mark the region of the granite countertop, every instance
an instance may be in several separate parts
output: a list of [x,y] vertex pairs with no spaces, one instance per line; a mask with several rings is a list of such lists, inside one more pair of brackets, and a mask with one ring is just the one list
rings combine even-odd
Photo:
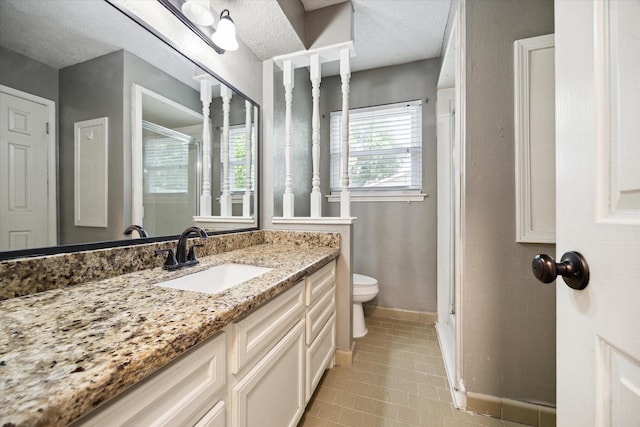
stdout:
[[[338,256],[340,249],[333,247],[301,247],[296,245],[274,243],[259,245],[201,258],[199,266],[173,272],[155,268],[0,302],[0,424],[4,426],[61,426],[69,423],[163,366],[200,342],[213,335],[227,324],[240,319]],[[273,270],[240,285],[215,295],[158,287],[153,284],[229,262],[241,263],[273,268]]]

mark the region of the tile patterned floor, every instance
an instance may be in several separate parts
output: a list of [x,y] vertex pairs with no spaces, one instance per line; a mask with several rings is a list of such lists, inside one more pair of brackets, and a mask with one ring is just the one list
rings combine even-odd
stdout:
[[298,427],[328,427],[341,426],[364,427],[397,427],[401,426],[456,427],[498,426],[523,427],[519,424],[455,410],[453,406],[434,325],[428,325],[380,318],[368,317],[367,322],[369,332],[365,337],[358,339],[352,368],[336,367],[326,372]]

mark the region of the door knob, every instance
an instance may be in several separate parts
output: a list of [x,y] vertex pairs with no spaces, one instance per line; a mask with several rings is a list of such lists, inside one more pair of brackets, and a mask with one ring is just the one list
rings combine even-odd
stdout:
[[574,289],[581,290],[585,288],[589,281],[589,268],[587,263],[583,256],[579,253],[574,251],[564,253],[560,263],[556,263],[553,258],[545,254],[536,255],[533,259],[532,264],[532,270],[535,277],[544,283],[550,283],[555,280],[556,276],[560,275],[568,286]]

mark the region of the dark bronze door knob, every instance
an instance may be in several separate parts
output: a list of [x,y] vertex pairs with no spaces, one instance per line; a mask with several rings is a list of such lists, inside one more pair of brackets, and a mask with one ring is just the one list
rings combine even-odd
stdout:
[[560,263],[556,263],[553,258],[545,254],[536,255],[533,259],[532,264],[532,270],[535,277],[544,283],[550,283],[555,280],[556,276],[560,275],[568,286],[574,289],[581,290],[585,288],[589,281],[589,268],[587,263],[583,256],[579,253],[574,251],[564,253]]

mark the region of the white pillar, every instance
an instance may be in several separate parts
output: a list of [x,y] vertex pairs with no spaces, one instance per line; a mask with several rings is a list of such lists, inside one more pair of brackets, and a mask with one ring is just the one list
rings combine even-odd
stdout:
[[229,175],[229,124],[230,102],[232,95],[232,90],[224,85],[221,85],[221,95],[223,102],[223,116],[222,139],[222,160],[223,172],[222,193],[220,198],[221,216],[232,216],[232,197],[230,192]]
[[320,189],[320,124],[319,101],[320,93],[321,71],[320,60],[319,55],[315,54],[310,56],[310,78],[312,85],[312,189],[310,197],[310,207],[311,217],[322,217],[322,195]]
[[340,71],[342,86],[342,167],[342,182],[340,212],[343,218],[351,216],[350,206],[349,179],[349,91],[350,69],[350,52],[349,48],[343,48],[340,52]]
[[200,208],[197,215],[202,216],[210,216],[212,205],[211,182],[211,147],[212,143],[211,139],[210,106],[212,98],[212,94],[213,78],[208,75],[201,75],[194,78],[200,82],[200,98],[202,103],[203,125],[202,148],[202,186],[200,198]]
[[285,90],[285,104],[286,108],[285,115],[285,189],[283,197],[283,217],[291,219],[294,215],[294,195],[292,191],[292,174],[291,170],[292,162],[292,143],[291,139],[292,127],[291,119],[292,113],[292,93],[294,85],[294,76],[292,63],[289,59],[283,62],[283,82]]
[[252,145],[252,114],[253,106],[249,101],[245,100],[245,139],[246,143],[245,147],[246,153],[246,163],[245,170],[246,172],[245,193],[243,197],[243,216],[248,217],[251,215],[251,188],[252,184],[251,173]]

